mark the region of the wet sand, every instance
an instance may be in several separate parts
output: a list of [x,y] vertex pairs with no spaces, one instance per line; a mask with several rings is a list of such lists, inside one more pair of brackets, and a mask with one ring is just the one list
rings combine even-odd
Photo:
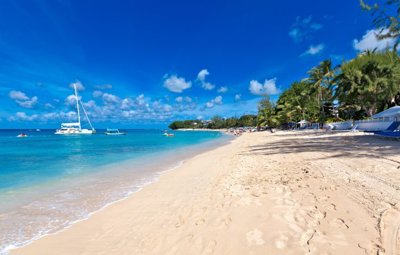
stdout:
[[400,142],[378,138],[359,133],[293,132],[261,132],[245,134],[227,145],[202,153],[187,161],[177,169],[162,176],[158,182],[150,185],[126,199],[116,203],[96,213],[87,220],[79,222],[59,233],[46,236],[20,249],[13,250],[12,254],[227,254],[231,255],[240,254],[399,254],[400,198]]

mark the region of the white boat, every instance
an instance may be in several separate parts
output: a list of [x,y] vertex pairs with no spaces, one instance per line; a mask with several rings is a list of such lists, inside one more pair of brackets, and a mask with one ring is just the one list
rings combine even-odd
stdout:
[[[56,130],[55,134],[60,135],[66,135],[95,134],[96,132],[92,125],[84,107],[81,101],[79,100],[77,91],[76,84],[73,84],[74,88],[75,95],[76,101],[76,105],[78,118],[78,122],[66,123],[62,123],[60,129]],[[80,108],[79,106],[80,104],[82,108],[88,122],[91,128],[92,129],[83,129],[81,126]]]
[[117,129],[107,129],[105,133],[107,135],[115,135],[113,136],[122,135],[126,135],[126,134],[125,132],[121,132]]

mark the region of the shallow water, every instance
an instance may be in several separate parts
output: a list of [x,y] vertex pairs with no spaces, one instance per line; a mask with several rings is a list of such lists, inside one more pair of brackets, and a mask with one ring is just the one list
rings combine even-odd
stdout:
[[[61,230],[74,222],[87,218],[92,213],[113,202],[124,198],[147,184],[156,181],[160,174],[179,165],[183,160],[211,147],[228,142],[231,138],[219,132],[176,132],[175,137],[163,137],[161,130],[128,130],[128,136],[107,136],[100,133],[95,135],[81,136],[58,136],[53,134],[54,130],[31,131],[1,130],[0,136],[0,254],[5,254],[10,248],[23,245],[43,235]],[[26,133],[30,136],[26,138],[15,138],[20,131]]]

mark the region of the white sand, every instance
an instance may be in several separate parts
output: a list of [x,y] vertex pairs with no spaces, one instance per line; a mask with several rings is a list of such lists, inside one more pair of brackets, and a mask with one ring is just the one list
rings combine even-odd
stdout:
[[398,206],[400,199],[400,142],[347,133],[331,133],[281,132],[273,134],[264,132],[243,135],[230,144],[199,155],[189,160],[179,168],[163,176],[159,182],[150,185],[123,201],[116,203],[93,215],[90,219],[75,224],[65,231],[42,238],[23,248],[14,250],[12,254],[159,254],[227,254],[231,255],[254,254],[400,254],[399,239],[400,212]]

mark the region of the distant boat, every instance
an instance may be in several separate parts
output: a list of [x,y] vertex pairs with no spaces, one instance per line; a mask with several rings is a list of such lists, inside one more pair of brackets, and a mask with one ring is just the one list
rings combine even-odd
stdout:
[[117,129],[107,129],[105,133],[107,135],[111,135],[115,136],[122,135],[126,135],[126,133],[125,132],[121,132]]
[[[62,135],[70,135],[91,134],[95,134],[96,132],[92,125],[84,107],[81,101],[79,100],[76,85],[75,83],[73,84],[74,88],[75,95],[76,101],[76,105],[78,118],[78,122],[68,123],[62,123],[60,129],[56,130],[55,134]],[[82,108],[88,122],[92,130],[88,129],[82,129],[81,124],[80,109],[79,104]]]
[[168,133],[166,131],[163,135],[168,137],[172,137],[175,135],[172,133]]
[[22,133],[16,136],[19,138],[23,138],[28,137],[28,135],[24,133]]

